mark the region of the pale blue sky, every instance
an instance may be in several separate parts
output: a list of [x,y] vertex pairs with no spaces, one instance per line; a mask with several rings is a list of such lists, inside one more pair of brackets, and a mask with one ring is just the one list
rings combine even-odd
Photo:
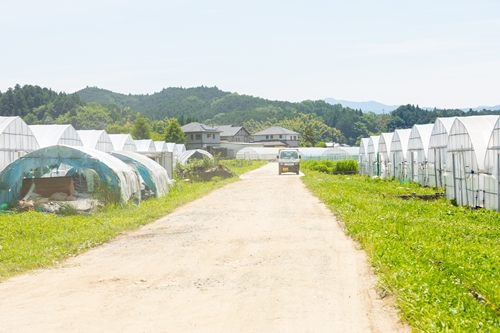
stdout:
[[36,1],[1,1],[0,91],[4,91],[17,83],[37,85],[71,93],[87,86],[95,86],[121,93],[150,94],[167,87],[217,86],[222,90],[277,100],[296,101],[332,98],[356,101],[374,100],[388,104],[418,104],[422,106],[444,108],[500,105],[500,0],[440,0],[316,1],[224,1],[177,0],[173,1],[122,1],[90,0],[77,2],[54,0]]

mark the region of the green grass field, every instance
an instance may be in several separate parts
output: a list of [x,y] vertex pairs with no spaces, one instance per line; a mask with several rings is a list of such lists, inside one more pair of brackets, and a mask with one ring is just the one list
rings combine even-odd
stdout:
[[[0,215],[0,280],[37,268],[51,266],[70,256],[76,255],[89,248],[108,241],[124,230],[130,230],[152,222],[168,214],[178,207],[205,195],[211,191],[231,182],[238,181],[237,176],[229,179],[215,179],[209,182],[186,183],[180,180],[170,190],[167,196],[143,201],[140,206],[131,205],[107,207],[100,212],[90,216],[79,215],[65,216],[31,212],[9,215]],[[225,165],[238,175],[259,167],[267,162],[255,161],[250,165],[245,161],[224,161]]]
[[415,184],[405,184],[355,175],[350,176],[332,175],[306,169],[308,163],[304,163],[304,182],[336,215],[345,225],[348,234],[362,245],[369,257],[379,278],[380,292],[394,295],[402,317],[419,332],[500,332],[500,214],[492,211],[468,209],[454,206],[444,198],[431,201],[416,199],[402,200],[398,195],[423,194],[433,194],[434,189],[420,187]]

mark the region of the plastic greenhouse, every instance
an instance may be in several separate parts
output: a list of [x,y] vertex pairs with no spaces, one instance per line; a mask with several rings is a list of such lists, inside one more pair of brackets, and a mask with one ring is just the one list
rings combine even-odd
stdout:
[[378,150],[380,162],[380,174],[381,178],[393,178],[392,172],[391,153],[391,145],[392,141],[393,133],[381,133],[378,145]]
[[500,175],[500,119],[498,119],[494,126],[488,143],[485,161],[484,192],[485,198],[484,208],[492,209],[500,211],[500,197],[498,192]]
[[[325,160],[336,160],[353,159],[358,160],[359,151],[359,147],[334,147],[332,148],[327,148],[327,149],[322,155],[322,159]],[[299,151],[301,150],[300,148]]]
[[130,134],[110,134],[108,135],[112,142],[114,147],[114,150],[119,151],[137,151],[137,148],[135,143],[133,139]]
[[134,141],[136,145],[138,153],[139,152],[156,152],[156,148],[154,143],[153,140],[147,139],[143,140],[134,140]]
[[481,190],[484,189],[484,180],[486,151],[495,125],[500,116],[473,116],[456,118],[450,130],[448,139],[445,178],[446,176],[446,195],[448,199],[455,199],[457,204],[463,206],[484,206],[484,196]]
[[397,129],[394,133],[392,140],[391,147],[391,153],[392,157],[391,161],[393,166],[393,172],[394,178],[401,180],[407,180],[409,176],[408,171],[408,164],[407,155],[408,145],[411,129]]
[[428,163],[429,185],[440,188],[444,188],[444,173],[446,161],[446,153],[447,149],[449,132],[454,121],[455,121],[456,117],[448,117],[446,118],[437,118],[433,126],[429,143],[428,154]]
[[162,196],[168,193],[169,177],[166,169],[156,162],[145,156],[135,152],[125,151],[115,151],[110,153],[110,154],[137,170],[142,179],[148,188],[153,191],[156,197]]
[[414,125],[411,130],[408,145],[408,161],[410,165],[410,179],[424,186],[429,186],[428,161],[428,150],[430,139],[434,124],[425,124],[423,125]]
[[106,131],[102,130],[78,130],[77,132],[82,142],[84,147],[94,149],[105,152],[109,152],[114,150],[113,144]]
[[240,150],[236,153],[236,159],[255,160],[276,160],[278,154],[279,148],[269,147],[247,147]]
[[77,132],[72,125],[30,125],[29,127],[35,136],[39,144],[40,148],[56,145],[83,146],[81,139]]
[[175,148],[177,151],[177,155],[179,155],[184,152],[186,151],[186,146],[183,144],[175,144]]
[[169,151],[167,143],[164,141],[154,141],[155,148],[156,152],[160,152]]
[[0,117],[0,172],[8,165],[27,153],[40,148],[34,135],[26,123],[19,117]]
[[359,152],[359,157],[358,161],[359,165],[359,173],[362,175],[366,175],[368,171],[368,146],[369,138],[362,138],[360,143]]
[[[323,154],[329,149],[327,148],[307,147],[303,147],[305,148],[299,148],[301,159],[305,161],[310,160],[319,160],[324,159]],[[276,159],[276,155],[278,154],[277,152],[273,159]]]
[[205,157],[207,157],[211,159],[213,159],[213,155],[212,155],[206,151],[201,149],[195,149],[193,150],[188,150],[182,153],[178,156],[178,163],[182,165],[186,165],[191,158],[202,159]]
[[5,203],[15,199],[21,199],[23,178],[38,178],[45,175],[53,169],[63,166],[69,166],[74,173],[84,174],[89,170],[94,170],[100,178],[108,185],[110,190],[119,195],[122,202],[125,202],[132,198],[140,199],[140,185],[139,178],[135,170],[116,158],[106,153],[99,151],[83,147],[60,145],[56,145],[39,149],[27,154],[5,168],[0,174],[0,182],[6,183],[9,190],[0,190],[0,203]]
[[368,143],[368,174],[371,176],[379,176],[380,174],[380,163],[379,165],[380,159],[379,161],[378,147],[380,136],[371,136]]

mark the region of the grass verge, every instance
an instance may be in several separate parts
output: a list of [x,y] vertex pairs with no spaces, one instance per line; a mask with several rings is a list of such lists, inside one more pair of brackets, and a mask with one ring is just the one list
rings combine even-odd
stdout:
[[[237,181],[237,177],[226,179],[217,178],[213,181],[202,183],[187,183],[179,181],[171,188],[167,196],[143,201],[140,206],[130,205],[124,207],[118,206],[108,206],[100,212],[90,216],[77,215],[71,216],[65,216],[33,212],[10,215],[0,215],[0,280],[34,269],[53,265],[70,256],[76,255],[87,249],[108,241],[124,230],[130,230],[152,222],[168,214],[178,207],[203,196],[208,193],[229,183]],[[248,171],[262,166],[265,162],[259,161],[253,161],[250,165],[246,162],[232,161],[223,162],[238,176]]]
[[303,180],[307,187],[327,205],[345,225],[348,234],[362,245],[377,273],[382,294],[386,292],[394,295],[402,317],[419,332],[500,332],[500,237],[499,216],[497,212],[456,207],[443,198],[433,201],[426,201],[418,199],[402,200],[397,196],[412,194],[432,194],[434,190],[421,188],[415,184],[400,184],[396,181],[388,181],[355,175],[350,176],[330,175],[307,169],[305,164]]

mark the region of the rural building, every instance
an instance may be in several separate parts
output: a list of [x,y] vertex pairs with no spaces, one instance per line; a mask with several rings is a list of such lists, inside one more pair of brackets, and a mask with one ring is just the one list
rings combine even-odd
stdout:
[[187,150],[199,149],[203,149],[207,150],[209,146],[220,146],[220,131],[215,128],[197,122],[193,122],[180,127],[186,135],[187,142],[186,147]]
[[263,143],[264,147],[277,147],[281,146],[286,147],[299,147],[299,133],[280,127],[271,127],[267,129],[254,134],[253,133],[253,138],[254,142]]
[[244,127],[240,126],[225,125],[223,126],[216,126],[215,128],[220,131],[221,131],[220,136],[220,141],[235,142],[250,142],[250,138],[251,136],[250,134]]

